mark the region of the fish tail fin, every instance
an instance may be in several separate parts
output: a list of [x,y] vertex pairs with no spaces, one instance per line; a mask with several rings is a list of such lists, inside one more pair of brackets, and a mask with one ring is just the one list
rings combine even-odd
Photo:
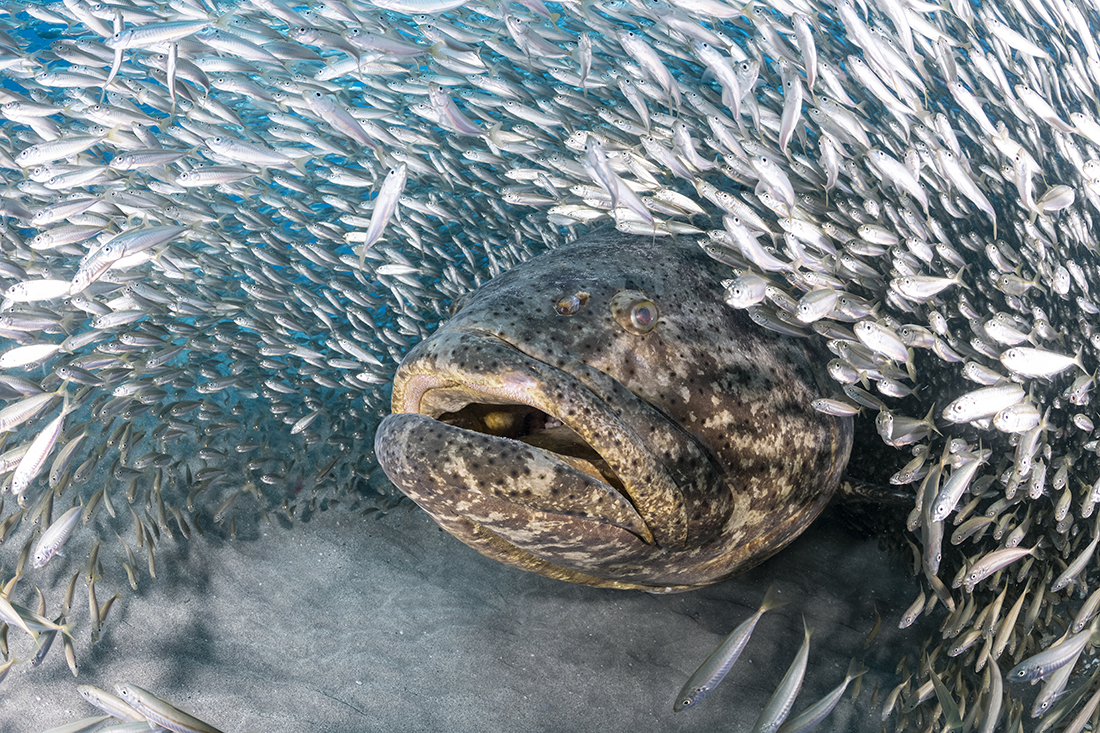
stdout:
[[846,675],[846,680],[850,681],[863,675],[869,671],[869,669],[863,666],[862,661],[857,658],[853,657],[848,668]]
[[943,435],[936,427],[934,415],[936,404],[934,402],[922,421],[924,423],[934,432],[938,435]]
[[969,284],[962,279],[963,275],[971,263],[965,263],[956,273],[951,279],[958,285],[965,288],[965,289],[973,291]]
[[945,718],[946,724],[948,730],[957,730],[962,728],[962,722],[958,706],[945,684],[932,668],[930,662],[928,665],[928,671],[934,686],[935,693],[939,701]]
[[774,610],[788,604],[790,601],[782,600],[778,597],[778,590],[774,584],[769,587],[761,606],[764,611]]
[[1083,366],[1082,358],[1084,347],[1083,343],[1078,349],[1075,355],[1073,363],[1084,373],[1087,374],[1089,373],[1087,369]]
[[67,382],[63,382],[59,390],[63,400],[62,411],[62,415],[67,415],[73,408],[70,407],[71,401],[71,396],[69,391]]
[[823,33],[821,23],[822,12],[817,10],[811,10],[806,14],[813,28],[819,35]]
[[69,313],[62,317],[59,323],[60,327],[67,337],[73,335],[73,330],[81,323],[83,319],[75,313]]

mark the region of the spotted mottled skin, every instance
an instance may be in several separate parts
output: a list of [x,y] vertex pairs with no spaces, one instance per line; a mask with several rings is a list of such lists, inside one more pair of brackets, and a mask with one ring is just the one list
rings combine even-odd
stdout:
[[[406,356],[395,377],[392,414],[383,421],[374,439],[378,460],[390,479],[448,531],[483,554],[522,569],[592,586],[677,591],[708,584],[756,565],[789,543],[813,521],[835,492],[852,447],[852,421],[813,411],[810,402],[828,391],[824,357],[812,353],[804,340],[770,334],[724,303],[720,280],[730,273],[691,242],[600,231],[549,252],[499,276],[474,293],[456,315]],[[610,310],[612,298],[623,291],[637,291],[655,304],[659,317],[653,330],[638,335],[623,327]],[[587,293],[587,300],[572,316],[558,313],[562,298]],[[546,417],[524,406],[537,408],[565,425],[524,435]]]

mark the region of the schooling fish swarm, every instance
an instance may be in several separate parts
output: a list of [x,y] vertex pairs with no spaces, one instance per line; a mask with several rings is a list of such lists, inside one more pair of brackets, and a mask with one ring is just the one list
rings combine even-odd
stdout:
[[[730,301],[766,328],[827,339],[838,358],[829,366],[848,399],[823,396],[821,410],[873,412],[883,441],[914,452],[894,481],[914,487],[915,568],[928,588],[902,622],[941,603],[949,609],[942,634],[882,710],[900,729],[931,727],[942,708],[991,731],[1001,715],[1015,731],[1025,711],[997,667],[1055,648],[1085,649],[1062,632],[1085,629],[1097,606],[1094,508],[1100,497],[1089,370],[1097,366],[1095,207],[1100,206],[1098,8],[1084,1],[1028,0],[1007,4],[910,0],[732,3],[721,0],[644,0],[557,4],[412,0],[299,3],[259,0],[224,8],[193,0],[107,4],[68,0],[49,4],[6,4],[0,50],[2,311],[0,315],[5,487],[0,536],[22,551],[0,607],[7,624],[33,633],[66,630],[75,581],[84,575],[93,631],[111,606],[95,599],[95,579],[122,567],[136,587],[142,551],[152,576],[157,541],[232,517],[237,505],[293,508],[353,487],[373,469],[367,441],[396,363],[458,297],[491,276],[602,221],[636,233],[698,235],[711,256],[731,264]],[[51,558],[80,532],[95,537],[83,569],[73,574],[58,622],[9,601],[17,578],[63,588],[73,568]],[[1090,685],[1057,697],[1077,656],[1029,679],[1048,678],[1031,713],[1068,718]]]

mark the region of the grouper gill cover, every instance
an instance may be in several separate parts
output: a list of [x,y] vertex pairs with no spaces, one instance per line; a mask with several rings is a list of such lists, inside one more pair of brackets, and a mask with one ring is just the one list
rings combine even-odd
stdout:
[[[1092,0],[760,0],[603,0],[555,3],[502,0],[182,0],[0,2],[0,573],[8,633],[31,645],[31,622],[54,633],[74,673],[131,598],[166,572],[162,550],[198,533],[256,537],[263,520],[287,522],[327,507],[382,518],[415,499],[459,538],[512,565],[593,584],[683,590],[756,563],[812,521],[847,458],[846,415],[875,445],[853,446],[848,473],[872,465],[906,497],[908,515],[881,530],[912,562],[912,599],[897,625],[922,617],[937,628],[924,647],[900,651],[896,685],[874,714],[899,730],[1020,730],[1029,719],[1080,730],[1098,703],[1089,634],[1100,607],[1100,439],[1093,397],[1100,352],[1100,10]],[[781,434],[794,461],[772,461]],[[384,478],[376,451],[409,497]],[[3,649],[16,671],[34,662]],[[1053,649],[1056,667],[1033,661]]]
[[447,323],[407,355],[395,378],[394,416],[385,419],[376,433],[376,454],[390,478],[452,534],[493,558],[554,577],[598,586],[677,590],[708,583],[755,565],[793,540],[826,505],[838,484],[852,444],[852,421],[815,412],[810,403],[828,386],[823,362],[803,341],[765,333],[724,302],[723,267],[690,242],[661,240],[606,230],[565,245],[499,277],[475,293]]

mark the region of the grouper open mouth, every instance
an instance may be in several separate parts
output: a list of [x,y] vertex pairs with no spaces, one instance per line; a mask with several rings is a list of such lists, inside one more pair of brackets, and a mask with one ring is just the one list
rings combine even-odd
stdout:
[[[546,562],[568,561],[571,567],[595,574],[620,552],[624,563],[642,546],[675,550],[697,545],[717,535],[732,508],[723,477],[704,447],[684,429],[607,374],[577,362],[561,370],[492,335],[462,330],[439,335],[417,347],[424,352],[406,360],[395,379],[394,414],[384,420],[376,437],[380,461],[393,481],[440,522],[462,519],[507,540],[516,553],[534,555]],[[582,536],[585,553],[599,559],[586,565],[576,547]]]
[[622,480],[608,461],[576,431],[564,423],[561,416],[553,415],[530,403],[533,399],[524,400],[525,394],[520,383],[507,396],[496,390],[488,392],[476,384],[438,384],[435,378],[419,375],[406,386],[407,395],[419,394],[418,405],[405,411],[420,414],[460,429],[520,442],[554,455],[560,460],[609,485],[628,498]]

